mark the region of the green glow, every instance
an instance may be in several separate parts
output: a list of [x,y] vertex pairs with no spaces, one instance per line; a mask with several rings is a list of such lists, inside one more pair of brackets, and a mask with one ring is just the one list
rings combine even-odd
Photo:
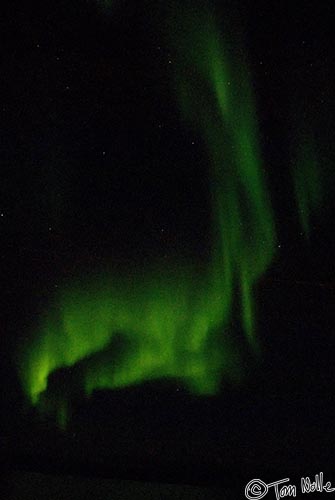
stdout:
[[[208,262],[201,266],[196,259],[184,259],[179,256],[173,259],[154,262],[151,266],[116,269],[110,266],[90,277],[82,277],[62,288],[52,300],[52,307],[40,321],[39,326],[20,352],[20,370],[24,387],[32,402],[37,403],[41,394],[48,388],[48,375],[61,367],[75,367],[81,362],[81,374],[78,382],[89,396],[97,388],[118,388],[153,379],[172,378],[184,384],[190,391],[200,394],[212,394],[218,392],[223,376],[239,378],[240,370],[229,325],[232,309],[236,301],[240,308],[242,325],[250,343],[255,347],[255,311],[253,295],[258,279],[267,269],[274,255],[275,235],[272,213],[267,194],[258,144],[257,123],[246,63],[237,55],[231,60],[214,19],[206,13],[200,13],[192,20],[181,11],[172,13],[178,18],[170,33],[176,52],[173,62],[177,98],[182,116],[207,149],[211,181],[212,209],[212,252]],[[122,338],[121,345],[113,347],[113,338]],[[66,420],[64,406],[60,405],[62,423]]]
[[208,335],[218,329],[228,315],[232,291],[231,278],[227,272],[221,279],[212,279],[210,273],[198,272],[190,264],[179,262],[177,266],[165,261],[159,265],[145,270],[125,270],[121,273],[110,270],[85,282],[80,280],[60,292],[54,303],[54,314],[49,313],[42,321],[34,342],[28,344],[25,358],[22,367],[26,389],[33,402],[37,402],[40,394],[47,388],[47,376],[56,369],[63,366],[71,366],[88,356],[107,348],[115,336],[122,335],[125,349],[115,348],[110,355],[106,352],[106,361],[102,364],[93,357],[87,360],[82,381],[88,395],[96,388],[116,388],[155,378],[171,377],[182,380],[199,393],[214,393],[218,388],[221,370],[232,369],[228,342],[223,339],[213,345],[208,342]]
[[267,193],[258,144],[256,115],[249,78],[249,70],[241,55],[241,47],[235,44],[234,61],[222,40],[214,16],[205,13],[200,17],[193,17],[185,12],[181,16],[183,23],[172,14],[173,39],[176,47],[176,85],[180,100],[182,115],[189,124],[196,128],[206,145],[212,170],[213,211],[222,241],[214,244],[221,250],[222,260],[216,260],[216,269],[223,273],[228,265],[232,267],[235,282],[240,288],[242,296],[242,312],[244,327],[250,341],[253,335],[255,318],[252,295],[253,286],[268,267],[274,255],[275,241],[275,231],[272,212]]
[[312,214],[320,207],[322,199],[322,186],[321,177],[313,140],[310,134],[305,133],[297,148],[296,157],[293,168],[293,177],[300,221],[301,225],[306,236],[310,236],[310,222]]

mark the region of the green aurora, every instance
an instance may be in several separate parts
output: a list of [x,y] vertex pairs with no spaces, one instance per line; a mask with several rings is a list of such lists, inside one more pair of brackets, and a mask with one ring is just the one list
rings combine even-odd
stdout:
[[310,237],[311,227],[310,221],[312,216],[320,206],[322,201],[322,181],[316,152],[315,141],[310,136],[312,135],[305,132],[298,145],[295,155],[295,161],[293,165],[293,180],[297,205],[301,226],[306,236]]
[[[257,351],[255,331],[256,316],[254,294],[258,281],[269,267],[275,255],[276,241],[274,222],[261,156],[257,128],[257,120],[248,67],[239,46],[232,51],[231,44],[224,41],[214,16],[205,12],[197,12],[193,18],[180,10],[172,12],[168,41],[175,50],[173,62],[174,82],[181,119],[185,125],[192,128],[206,148],[210,173],[212,210],[211,225],[211,254],[206,265],[199,266],[196,260],[180,258],[158,260],[149,266],[121,268],[111,264],[89,276],[82,276],[60,288],[51,300],[51,305],[19,352],[19,370],[25,392],[32,404],[37,404],[48,389],[48,376],[61,368],[81,366],[77,381],[87,396],[97,389],[115,389],[156,379],[175,379],[193,393],[206,395],[218,392],[225,377],[239,378],[241,369],[234,345],[230,324],[233,310],[240,310],[241,325],[250,345]],[[64,402],[68,396],[65,387],[59,417],[61,421],[66,422]],[[300,194],[300,203],[305,205],[309,202]]]

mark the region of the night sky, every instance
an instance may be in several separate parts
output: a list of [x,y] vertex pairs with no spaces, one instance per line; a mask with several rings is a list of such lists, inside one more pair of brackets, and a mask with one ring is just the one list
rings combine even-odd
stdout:
[[[4,5],[1,17],[1,122],[0,249],[2,368],[5,437],[0,458],[12,468],[26,468],[64,470],[59,462],[65,449],[67,468],[83,474],[170,479],[182,482],[221,481],[227,470],[244,476],[246,470],[267,474],[268,462],[277,479],[309,467],[308,474],[326,470],[334,456],[333,360],[335,355],[333,306],[334,294],[332,213],[334,149],[333,27],[334,7],[331,2],[305,2],[299,7],[290,2],[208,2],[210,10],[216,8],[222,28],[228,11],[232,33],[243,35],[257,111],[260,147],[277,231],[276,257],[257,287],[259,334],[264,350],[260,360],[255,360],[249,346],[242,346],[242,360],[246,364],[247,382],[237,388],[229,385],[213,398],[197,399],[171,384],[155,382],[139,387],[97,393],[91,406],[80,405],[68,436],[60,435],[51,421],[40,423],[33,410],[27,410],[15,363],[16,348],[27,336],[57,288],[71,278],[102,268],[107,261],[144,264],[155,258],[178,254],[206,263],[210,245],[209,223],[210,213],[209,169],[206,149],[198,133],[183,123],[174,90],[174,66],[177,55],[166,34],[166,9],[161,1],[63,1],[53,2],[29,2],[24,5]],[[323,191],[322,202],[312,217],[308,241],[300,225],[292,177],[295,149],[306,124],[313,130]],[[186,9],[197,10],[197,2],[186,2]],[[114,447],[111,459],[106,449],[111,442]],[[236,336],[243,336],[236,317]],[[88,458],[94,442],[95,459]],[[18,434],[23,445],[15,449]],[[42,442],[56,443],[52,450]],[[174,472],[164,475],[168,464]]]

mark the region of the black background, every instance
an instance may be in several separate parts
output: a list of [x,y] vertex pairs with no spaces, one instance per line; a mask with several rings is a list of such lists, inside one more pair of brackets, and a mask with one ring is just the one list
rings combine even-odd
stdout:
[[[250,480],[255,473],[269,482],[301,472],[312,475],[330,467],[334,456],[334,322],[333,317],[334,295],[331,175],[333,160],[334,90],[332,85],[334,8],[331,2],[305,2],[301,5],[289,2],[215,2],[222,20],[229,9],[243,22],[258,111],[261,144],[277,225],[279,250],[276,260],[258,288],[259,330],[264,349],[262,359],[255,362],[246,347],[248,381],[241,387],[224,387],[218,398],[198,399],[176,390],[173,383],[156,383],[112,393],[97,392],[91,405],[81,404],[66,436],[58,432],[51,422],[39,422],[33,412],[23,413],[23,398],[12,357],[16,347],[60,280],[95,267],[108,258],[146,259],[182,248],[196,255],[206,254],[209,209],[206,156],[196,136],[181,125],[171,83],[173,55],[162,34],[163,18],[160,2],[117,2],[109,11],[94,3],[81,1],[31,2],[22,6],[4,5],[1,20],[1,197],[0,201],[1,267],[1,363],[3,375],[2,450],[3,463],[12,468],[91,475],[206,483]],[[292,152],[299,123],[310,122],[317,138],[319,162],[326,186],[323,210],[313,219],[311,239],[308,244],[301,233],[291,180]]]

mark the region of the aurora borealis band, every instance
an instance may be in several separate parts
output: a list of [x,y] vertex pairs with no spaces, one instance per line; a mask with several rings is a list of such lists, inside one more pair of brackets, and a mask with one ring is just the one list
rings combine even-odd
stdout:
[[[176,380],[194,394],[217,394],[225,377],[238,379],[241,372],[230,323],[233,312],[237,311],[247,342],[257,351],[255,288],[273,261],[276,251],[276,233],[265,168],[262,159],[255,104],[247,58],[240,40],[222,34],[222,28],[214,15],[200,10],[187,15],[183,9],[175,7],[169,14],[167,39],[173,54],[172,84],[183,127],[192,130],[206,151],[211,195],[211,214],[207,224],[211,227],[210,255],[200,266],[197,259],[181,257],[182,253],[140,266],[136,264],[123,267],[107,262],[104,267],[69,280],[56,290],[50,300],[50,306],[33,327],[30,335],[20,346],[17,356],[21,381],[27,396],[34,405],[39,403],[42,393],[48,399],[48,379],[57,369],[73,368],[73,383],[88,396],[96,389],[115,389],[151,380],[168,379]],[[297,193],[300,205],[307,209],[310,199],[314,203],[314,191],[305,188],[305,174],[297,178]],[[66,387],[60,398],[66,400],[76,388]],[[301,161],[305,165],[310,153],[306,149]]]
[[315,142],[308,132],[304,132],[297,148],[293,170],[293,179],[298,210],[301,226],[306,236],[309,236],[311,231],[310,222],[311,217],[317,209],[321,206],[322,198],[322,181],[316,151]]

